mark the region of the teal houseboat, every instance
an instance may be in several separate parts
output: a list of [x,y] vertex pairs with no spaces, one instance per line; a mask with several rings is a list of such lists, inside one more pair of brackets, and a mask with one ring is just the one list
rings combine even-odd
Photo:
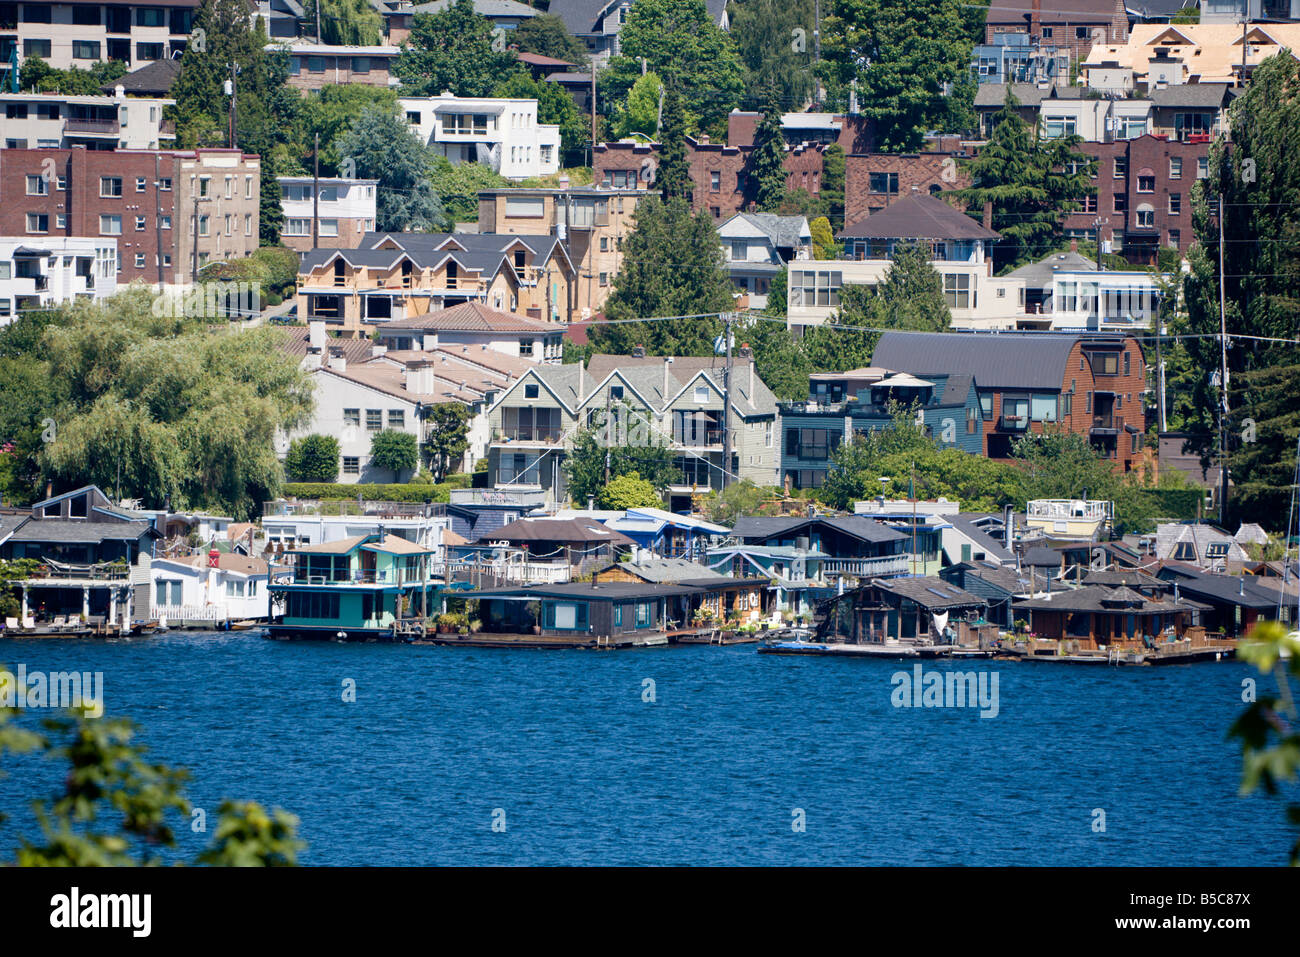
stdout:
[[282,592],[284,614],[268,626],[270,637],[283,639],[300,638],[356,640],[384,640],[417,628],[426,617],[441,611],[441,581],[433,577],[433,552],[396,535],[367,534],[290,550],[294,569],[291,581],[272,585],[273,592]]

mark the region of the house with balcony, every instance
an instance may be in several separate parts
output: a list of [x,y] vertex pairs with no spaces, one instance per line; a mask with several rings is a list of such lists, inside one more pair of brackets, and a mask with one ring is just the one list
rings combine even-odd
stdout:
[[8,92],[0,93],[0,145],[7,149],[65,149],[79,146],[89,150],[148,149],[166,148],[174,144],[175,136],[170,124],[163,120],[164,109],[174,104],[175,100],[155,97],[127,97],[120,87],[115,95],[84,95]]
[[439,578],[434,574],[433,550],[397,536],[379,533],[358,535],[321,544],[298,546],[285,552],[293,567],[292,580],[274,586],[285,595],[284,613],[268,625],[269,637],[280,639],[392,640],[404,624],[417,622],[440,609]]
[[1050,40],[1033,41],[1027,32],[1015,33],[994,33],[990,43],[978,44],[972,50],[971,71],[979,84],[1000,83],[1031,83],[1061,81],[1069,81],[1071,56],[1069,49],[1055,46]]
[[152,616],[162,624],[175,628],[227,628],[236,623],[264,622],[271,614],[270,583],[270,565],[259,558],[220,552],[214,549],[208,553],[154,559],[150,567],[153,589]]
[[894,426],[891,405],[916,406],[917,418],[931,436],[945,447],[955,447],[972,454],[982,453],[984,425],[975,380],[968,374],[927,374],[925,378],[875,368],[840,374],[816,374],[812,376],[808,401],[780,403],[782,437],[781,475],[783,483],[792,489],[820,488],[834,465],[833,458],[839,446],[869,432]]
[[818,553],[822,556],[815,565],[823,586],[835,587],[839,578],[848,581],[861,579],[886,578],[909,574],[910,537],[870,517],[837,515],[823,516],[809,515],[790,517],[749,516],[738,518],[732,530],[733,537],[742,545],[795,549],[809,554]]
[[984,423],[984,455],[996,459],[1010,458],[1012,442],[1027,432],[1060,429],[1088,436],[1094,447],[1120,470],[1128,471],[1143,461],[1145,364],[1142,348],[1132,335],[1044,333],[936,333],[883,332],[873,354],[872,364],[925,378],[934,370],[973,376]]
[[[662,443],[671,449],[681,479],[668,487],[668,511],[691,511],[694,496],[722,488],[725,358],[634,356],[592,356],[588,364],[543,365],[531,370],[505,392],[488,413],[493,438],[489,453],[489,478],[495,489],[530,488],[546,489],[557,503],[568,498],[561,465],[565,453],[581,429],[597,429],[603,441],[621,445],[632,441]],[[758,376],[752,356],[743,351],[733,360],[730,375],[731,478],[769,486],[777,483],[778,412],[775,397]]]
[[298,318],[322,321],[341,335],[355,339],[395,320],[411,319],[466,303],[478,303],[496,312],[510,312],[550,322],[568,319],[575,270],[557,237],[487,234],[368,233],[356,249],[313,249],[303,254],[297,282]]
[[895,247],[901,243],[924,243],[930,247],[932,264],[942,277],[945,297],[955,328],[1014,328],[1022,306],[1022,286],[1018,281],[993,276],[990,250],[1000,235],[940,199],[915,191],[847,227],[839,235],[845,246],[842,260],[800,261],[788,268],[787,319],[792,328],[824,323],[839,307],[841,289],[846,285],[878,285],[890,270]]
[[454,166],[466,161],[483,164],[507,179],[517,180],[553,174],[559,171],[561,138],[558,125],[538,123],[538,101],[530,99],[456,97],[446,92],[437,97],[402,97],[398,102],[412,132],[438,155],[445,156]]
[[0,237],[0,325],[6,325],[23,312],[37,310],[81,299],[100,299],[113,295],[117,290],[117,242],[116,238],[34,237]]
[[572,281],[571,318],[588,317],[602,309],[623,262],[622,244],[635,227],[635,210],[638,202],[650,193],[649,189],[637,187],[635,177],[630,187],[570,187],[561,175],[559,188],[511,188],[484,190],[479,193],[479,229],[481,233],[520,235],[549,235],[559,239],[576,272]]
[[807,218],[803,216],[785,216],[768,213],[738,213],[718,226],[724,260],[729,275],[740,294],[738,306],[759,309],[765,308],[771,280],[792,261],[812,259],[812,238]]
[[654,556],[666,562],[689,563],[702,561],[709,547],[729,535],[730,529],[693,515],[676,513],[654,507],[639,507],[620,511],[606,511],[587,509],[558,509],[554,516],[559,518],[590,517],[627,536],[637,545],[639,556]]
[[1009,273],[1007,277],[1022,280],[1025,290],[1025,315],[1020,324],[1020,329],[1040,329],[1056,331],[1121,332],[1136,329],[1150,329],[1160,310],[1164,297],[1161,276],[1138,270],[1098,270],[1094,262],[1072,250],[1053,254],[1038,262],[1025,265]]
[[737,578],[756,577],[768,580],[766,606],[783,618],[813,617],[819,603],[832,595],[837,585],[836,577],[822,575],[822,563],[830,557],[809,547],[728,543],[709,548],[706,560],[710,569],[719,574],[728,574]]
[[316,180],[309,176],[297,177],[277,177],[280,189],[283,224],[281,234],[284,245],[301,253],[316,248],[356,248],[375,227],[377,203],[376,191],[378,180],[327,177]]
[[[576,578],[620,560],[620,556],[632,554],[635,548],[634,540],[592,518],[581,517],[566,519],[543,517],[522,517],[506,525],[487,531],[476,544],[505,545],[524,551],[527,563],[533,566],[545,566],[553,571],[540,580],[561,582]],[[530,580],[539,580],[535,575]]]

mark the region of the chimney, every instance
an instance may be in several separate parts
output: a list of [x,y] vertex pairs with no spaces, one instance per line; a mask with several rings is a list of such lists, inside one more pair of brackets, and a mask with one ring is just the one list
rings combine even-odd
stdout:
[[403,384],[407,392],[424,395],[435,393],[433,364],[428,360],[417,360],[407,364],[403,371]]
[[1036,40],[1041,40],[1041,0],[1032,0],[1030,16],[1030,23],[1029,32],[1031,41]]
[[646,352],[644,345],[638,344],[632,349],[632,358],[645,358]]
[[309,336],[309,344],[312,348],[323,351],[326,343],[326,323],[322,320],[312,320],[308,322]]
[[329,347],[328,364],[330,369],[341,372],[346,371],[346,360],[344,356],[342,347]]
[[751,405],[757,405],[754,399],[755,393],[756,363],[751,356],[749,364],[749,376],[748,399]]
[[1077,239],[1071,239],[1070,244],[1070,253],[1077,253],[1078,249],[1078,244]]
[[307,353],[303,361],[303,368],[307,370],[314,370],[322,367],[322,353],[321,349],[309,346]]
[[666,403],[670,393],[670,367],[674,357],[665,357],[663,368],[663,381],[662,392]]
[[382,344],[376,343],[372,345],[371,353],[372,357],[378,357],[384,355],[388,350],[388,346]]
[[983,218],[983,224],[986,229],[992,229],[992,202],[991,201],[984,203]]

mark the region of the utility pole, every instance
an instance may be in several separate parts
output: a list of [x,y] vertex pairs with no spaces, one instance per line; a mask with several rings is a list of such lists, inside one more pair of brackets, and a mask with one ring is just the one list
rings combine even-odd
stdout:
[[590,65],[591,78],[591,101],[590,105],[591,127],[591,161],[594,169],[595,164],[595,150],[597,142],[597,128],[596,121],[597,95],[596,68],[594,64]]
[[319,244],[319,151],[319,133],[315,133],[314,138],[314,144],[313,159],[314,163],[313,182],[313,209],[312,242],[313,249],[318,248]]
[[1227,432],[1229,408],[1226,321],[1225,271],[1224,266],[1224,247],[1226,206],[1222,189],[1220,188],[1218,207],[1219,247],[1218,253],[1219,263],[1219,277],[1221,366],[1220,371],[1221,404],[1219,430],[1221,463],[1220,478],[1219,521],[1223,528],[1227,513],[1228,479]]
[[723,416],[723,467],[721,477],[721,487],[724,491],[727,486],[731,468],[730,389],[732,359],[731,326],[733,313],[726,313],[724,320],[724,340],[725,354],[723,399],[724,403]]
[[814,0],[813,44],[814,48],[813,57],[815,92],[817,105],[821,106],[823,89],[820,78],[815,76],[815,71],[820,62],[820,0]]
[[314,0],[315,16],[315,39],[317,44],[321,44],[321,14],[320,7],[322,0]]
[[226,83],[226,91],[230,98],[228,143],[231,149],[237,148],[236,136],[237,116],[237,77],[239,70],[238,64],[232,61],[229,65],[230,69],[230,79]]

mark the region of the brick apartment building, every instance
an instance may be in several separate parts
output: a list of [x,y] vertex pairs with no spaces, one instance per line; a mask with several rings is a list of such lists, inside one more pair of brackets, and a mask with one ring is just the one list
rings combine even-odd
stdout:
[[844,222],[846,228],[879,211],[902,196],[920,192],[932,195],[970,186],[970,178],[961,164],[973,154],[967,149],[958,148],[909,154],[873,153],[850,155],[846,158]]
[[[687,160],[693,185],[691,197],[693,208],[707,211],[716,220],[724,220],[744,210],[749,199],[747,178],[759,114],[733,112],[729,118],[728,144],[712,143],[707,135],[687,138]],[[821,192],[825,150],[831,144],[839,144],[847,154],[870,151],[874,145],[870,122],[863,117],[826,114],[785,114],[785,136],[788,148],[784,159],[788,189],[803,189],[815,196]],[[609,187],[644,186],[651,182],[657,163],[658,146],[628,142],[607,142],[595,148],[595,184]]]
[[995,460],[1009,458],[1014,441],[1026,433],[1058,428],[1087,436],[1091,444],[1119,470],[1130,471],[1144,462],[1145,406],[1146,370],[1142,348],[1133,336],[1060,334],[1043,332],[997,334],[884,332],[873,353],[871,365],[923,377],[930,373],[973,375],[984,422],[984,455]]
[[1129,22],[1124,0],[992,0],[985,21],[985,44],[995,44],[997,35],[1012,34],[1027,35],[1033,46],[1067,51],[1074,62],[1087,58],[1096,36],[1106,45],[1127,43],[1129,33]]
[[1191,201],[1192,184],[1208,174],[1209,142],[1183,142],[1149,135],[1108,143],[1086,142],[1079,145],[1079,150],[1097,158],[1096,194],[1087,200],[1083,211],[1071,214],[1064,223],[1068,236],[1093,239],[1099,227],[1101,242],[1112,241],[1112,251],[1136,263],[1153,263],[1160,247],[1176,248],[1185,255],[1193,240]]
[[260,157],[228,149],[204,149],[189,151],[135,150],[98,151],[77,149],[0,150],[0,236],[116,237],[119,284],[139,280],[150,283],[181,284],[190,282],[195,265],[247,256],[257,248],[259,240]]

